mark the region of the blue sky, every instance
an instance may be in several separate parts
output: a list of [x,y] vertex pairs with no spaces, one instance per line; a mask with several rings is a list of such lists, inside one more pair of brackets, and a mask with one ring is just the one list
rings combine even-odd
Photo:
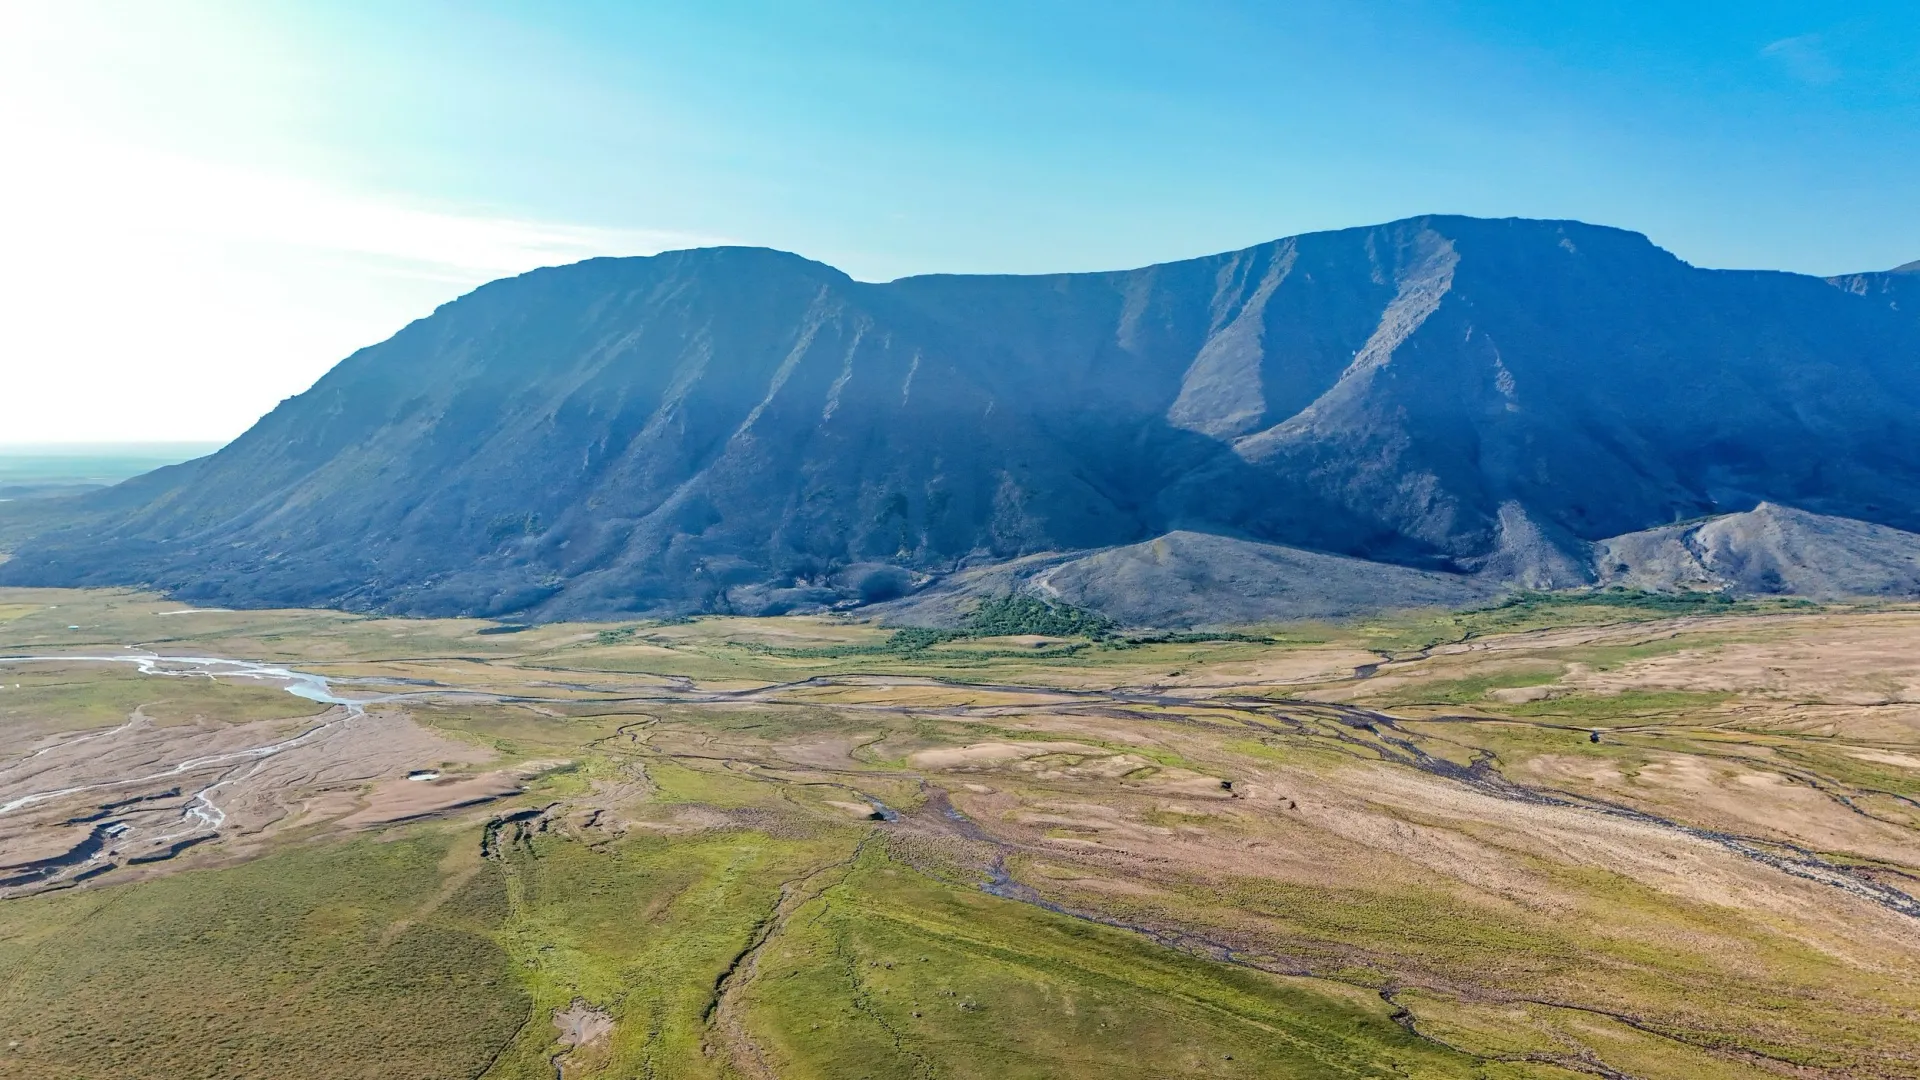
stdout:
[[271,3],[0,0],[0,135],[29,166],[0,180],[0,228],[17,239],[0,284],[0,440],[228,437],[339,358],[484,280],[546,263],[707,243],[756,243],[796,250],[871,280],[927,271],[1029,272],[1138,265],[1425,212],[1571,217],[1634,228],[1698,264],[1838,273],[1920,260],[1920,5],[1905,3],[845,3]]

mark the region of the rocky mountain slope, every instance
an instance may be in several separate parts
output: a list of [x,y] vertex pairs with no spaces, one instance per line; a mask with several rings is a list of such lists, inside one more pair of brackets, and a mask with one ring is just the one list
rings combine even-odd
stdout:
[[733,247],[590,261],[488,284],[347,360],[219,453],[91,496],[78,520],[21,544],[0,578],[16,584],[142,584],[203,601],[551,618],[701,611],[767,612],[893,597],[934,576],[1042,553],[1125,547],[1182,530],[1545,588],[1591,580],[1591,541],[1769,501],[1906,529],[1920,527],[1920,333],[1906,273],[1835,278],[1695,269],[1630,232],[1569,222],[1432,217],[1297,237],[1215,256],[1121,272],[1023,277],[929,276],[871,285],[791,254]]
[[1884,272],[1853,274],[1828,279],[1830,283],[1851,293],[1885,305],[1891,311],[1902,313],[1913,320],[1920,320],[1920,259]]

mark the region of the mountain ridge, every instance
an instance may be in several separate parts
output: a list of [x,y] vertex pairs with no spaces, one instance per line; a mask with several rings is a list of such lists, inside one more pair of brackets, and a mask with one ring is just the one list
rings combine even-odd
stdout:
[[91,496],[81,521],[23,543],[0,577],[17,584],[138,584],[227,605],[304,604],[396,612],[554,618],[805,609],[873,599],[904,574],[917,579],[1042,552],[1109,548],[1185,531],[1550,587],[1592,580],[1586,544],[1668,522],[1776,501],[1899,528],[1920,528],[1920,323],[1890,274],[1835,279],[1692,268],[1635,232],[1569,222],[1432,216],[1282,239],[1228,253],[1122,271],[1028,276],[923,275],[870,284],[789,252],[735,247],[576,263],[487,284],[349,358],[217,454]]

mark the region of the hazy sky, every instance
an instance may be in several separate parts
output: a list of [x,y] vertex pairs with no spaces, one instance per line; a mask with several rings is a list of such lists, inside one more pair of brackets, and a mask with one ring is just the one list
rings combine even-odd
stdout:
[[587,256],[731,241],[789,248],[873,280],[926,271],[1109,269],[1230,249],[1301,231],[1372,223],[1425,212],[1571,217],[1637,229],[1696,264],[1829,272],[1884,268],[1920,257],[1920,8],[1914,0],[1810,3],[1371,2],[1169,3],[522,3],[0,0],[0,441],[228,438],[346,354],[490,278]]

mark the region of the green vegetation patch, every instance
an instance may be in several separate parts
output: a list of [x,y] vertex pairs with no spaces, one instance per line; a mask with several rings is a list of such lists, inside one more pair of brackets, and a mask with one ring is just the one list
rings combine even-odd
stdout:
[[1490,690],[1544,686],[1556,682],[1564,673],[1565,667],[1557,662],[1476,674],[1457,679],[1424,681],[1397,688],[1376,700],[1385,705],[1438,704],[1469,704],[1483,701]]
[[1498,634],[1517,633],[1554,627],[1662,620],[1682,616],[1764,614],[1818,609],[1813,602],[1796,598],[1736,598],[1718,592],[1687,592],[1665,593],[1613,588],[1556,592],[1518,591],[1487,607],[1453,612],[1411,613],[1400,617],[1365,620],[1349,628],[1367,647],[1389,652],[1412,652],[1442,644]]
[[1023,595],[1011,595],[1006,597],[984,600],[966,619],[967,630],[977,636],[1016,636],[1027,635],[1100,637],[1111,631],[1114,625],[1110,619],[1071,605]]
[[[758,644],[750,648],[771,655],[801,659],[824,659],[869,656],[917,657],[942,644],[974,638],[1027,636],[1103,639],[1114,629],[1111,620],[1068,604],[1052,602],[1029,596],[1014,595],[983,601],[958,629],[914,627],[901,628],[880,642],[805,648],[787,648]],[[1075,648],[1069,646],[1052,651],[1056,656]],[[973,653],[969,653],[970,660],[993,654]],[[1007,655],[1031,656],[1033,649]]]
[[471,1078],[523,1022],[527,1002],[492,937],[507,913],[503,877],[491,866],[440,867],[461,839],[441,834],[298,848],[233,868],[184,872],[156,880],[76,893],[60,893],[0,903],[0,1034],[19,1045],[0,1050],[0,1073],[47,1078],[154,1080],[165,1077]]
[[885,1076],[1025,1078],[1146,1076],[1255,1077],[1520,1076],[1530,1072],[1480,1062],[1422,1040],[1397,1024],[1379,999],[1341,987],[1288,979],[1192,957],[1136,935],[932,881],[869,847],[845,878],[794,913],[761,952],[749,999],[751,1032],[778,1076],[835,1080]]
[[1499,711],[1516,716],[1565,718],[1584,723],[1620,722],[1656,717],[1686,715],[1712,709],[1732,699],[1735,695],[1724,692],[1626,690],[1610,694],[1572,694],[1544,699],[1539,701],[1498,705]]
[[859,835],[850,828],[810,842],[781,839],[750,831],[724,830],[677,836],[639,836],[609,845],[595,846],[547,835],[511,849],[507,862],[512,914],[501,937],[534,1003],[530,1021],[486,1075],[492,1080],[548,1080],[556,1074],[552,1058],[563,1050],[551,1017],[578,999],[609,1014],[613,1023],[599,1076],[721,1077],[724,1063],[704,1052],[716,988],[774,913],[784,882],[805,875],[811,867],[847,859]]
[[573,753],[588,742],[614,734],[623,723],[644,719],[634,715],[613,714],[573,717],[552,715],[553,710],[539,711],[517,704],[431,699],[408,702],[408,709],[413,718],[427,726],[489,748],[511,760]]
[[163,678],[138,673],[128,664],[90,664],[25,663],[0,665],[0,723],[49,731],[66,731],[118,726],[138,707],[157,724],[198,722],[227,723],[306,717],[324,710],[327,706],[297,697],[275,687],[222,682],[201,678]]
[[[1560,1008],[1529,1002],[1475,1002],[1414,988],[1397,994],[1395,1000],[1415,1014],[1421,1029],[1452,1045],[1493,1056],[1567,1062],[1572,1066],[1590,1065],[1595,1057],[1625,1075],[1670,1080],[1742,1080],[1756,1076],[1754,1068],[1637,1028],[1603,1013]],[[1585,1068],[1549,1074],[1570,1078],[1593,1075]]]

